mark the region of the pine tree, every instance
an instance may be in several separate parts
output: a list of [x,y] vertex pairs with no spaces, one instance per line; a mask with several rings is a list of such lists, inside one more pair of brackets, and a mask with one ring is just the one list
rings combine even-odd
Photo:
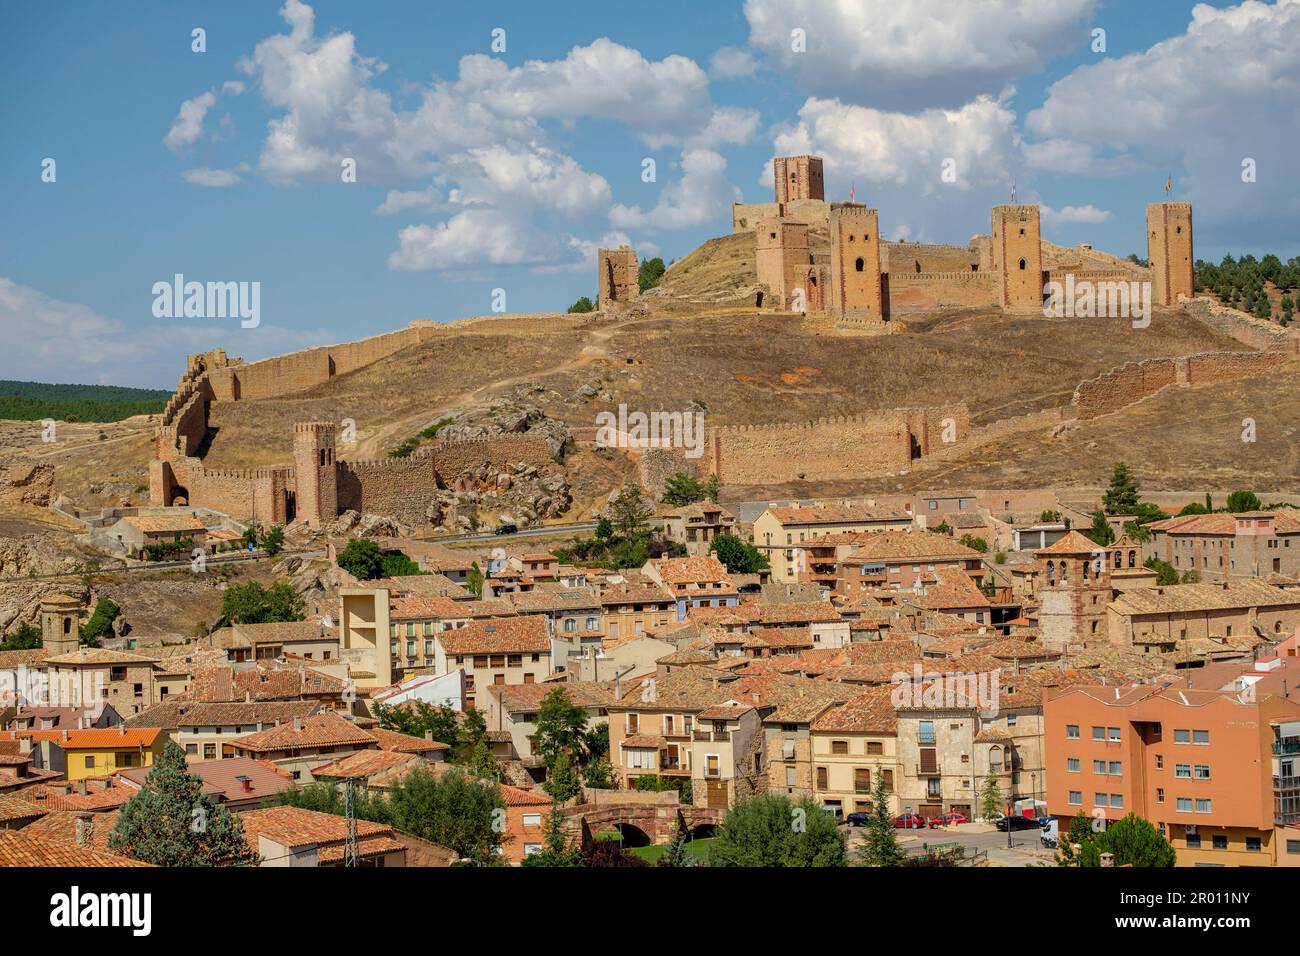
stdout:
[[658,867],[692,867],[696,865],[696,861],[687,849],[689,842],[688,833],[682,829],[668,846],[658,862]]
[[1137,510],[1141,486],[1125,462],[1118,462],[1114,467],[1109,487],[1103,496],[1103,504],[1107,514],[1130,514]]
[[1113,543],[1115,537],[1113,528],[1107,520],[1103,511],[1097,510],[1093,515],[1093,521],[1087,535],[1092,541],[1100,546],[1104,547]]
[[523,866],[566,867],[584,867],[584,859],[580,849],[572,845],[564,829],[564,817],[558,801],[553,801],[551,810],[548,816],[543,848],[540,852],[524,857]]
[[581,791],[581,783],[568,752],[560,752],[551,762],[548,767],[548,778],[543,787],[553,800],[564,802],[576,796]]
[[259,855],[246,843],[241,822],[227,808],[214,805],[202,791],[202,780],[188,771],[184,752],[177,744],[169,741],[146,778],[143,788],[125,804],[107,846],[111,851],[159,866],[195,867],[256,864]]
[[866,839],[860,852],[861,859],[864,865],[882,867],[901,866],[905,859],[905,854],[898,842],[889,805],[889,795],[885,788],[883,774],[877,773],[877,778],[871,800],[871,812]]

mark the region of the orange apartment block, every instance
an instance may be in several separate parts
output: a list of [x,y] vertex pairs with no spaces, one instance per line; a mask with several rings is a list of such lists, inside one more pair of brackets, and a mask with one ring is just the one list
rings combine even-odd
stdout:
[[1300,865],[1300,776],[1293,771],[1300,765],[1300,702],[1279,695],[1132,684],[1120,686],[1078,685],[1048,697],[1043,707],[1048,812],[1062,821],[1062,831],[1078,813],[1113,821],[1133,812],[1157,825],[1176,849],[1178,866],[1253,866]]

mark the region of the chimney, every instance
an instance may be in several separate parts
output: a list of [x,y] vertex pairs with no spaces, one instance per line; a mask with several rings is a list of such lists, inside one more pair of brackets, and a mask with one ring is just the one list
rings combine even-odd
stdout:
[[75,784],[77,794],[84,796],[88,795],[88,787],[86,778],[82,778],[77,780]]
[[75,840],[77,846],[87,849],[93,848],[93,835],[94,829],[93,814],[87,812],[77,813],[76,822]]
[[69,731],[65,728],[62,732],[62,736],[61,738],[63,743],[67,743],[69,739]]
[[31,737],[21,737],[19,743],[19,747],[20,753],[25,755],[31,752],[33,743]]
[[119,736],[126,736],[126,728],[124,723],[122,723],[117,725],[119,733]]
[[302,732],[303,728],[303,719],[299,716],[295,716],[293,719],[293,728],[295,732]]
[[433,735],[431,730],[426,730],[425,735],[425,739],[429,741],[433,741]]
[[252,782],[251,778],[245,775],[241,775],[234,778],[241,784],[243,792],[247,793],[251,793],[253,790]]

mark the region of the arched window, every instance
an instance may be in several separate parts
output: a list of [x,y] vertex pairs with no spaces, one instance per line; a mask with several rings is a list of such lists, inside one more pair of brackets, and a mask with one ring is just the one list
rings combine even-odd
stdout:
[[856,271],[863,272],[865,263],[863,258],[860,257],[856,259],[855,266]]
[[1113,559],[1113,565],[1114,569],[1120,569],[1122,566],[1122,552],[1117,550],[1114,554]]
[[1048,585],[1051,586],[1055,584],[1055,566],[1053,561],[1049,560],[1047,563],[1047,577]]
[[1135,568],[1136,555],[1135,550],[1130,550],[1128,553],[1128,568]]
[[1022,258],[1019,261],[1019,269],[1023,271],[1026,269],[1027,265],[1026,259]]

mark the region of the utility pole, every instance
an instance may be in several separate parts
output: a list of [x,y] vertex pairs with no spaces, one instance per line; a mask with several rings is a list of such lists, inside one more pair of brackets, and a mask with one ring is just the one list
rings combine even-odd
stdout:
[[345,782],[345,817],[346,825],[344,863],[345,867],[358,867],[357,826],[355,807],[355,778],[348,777]]

